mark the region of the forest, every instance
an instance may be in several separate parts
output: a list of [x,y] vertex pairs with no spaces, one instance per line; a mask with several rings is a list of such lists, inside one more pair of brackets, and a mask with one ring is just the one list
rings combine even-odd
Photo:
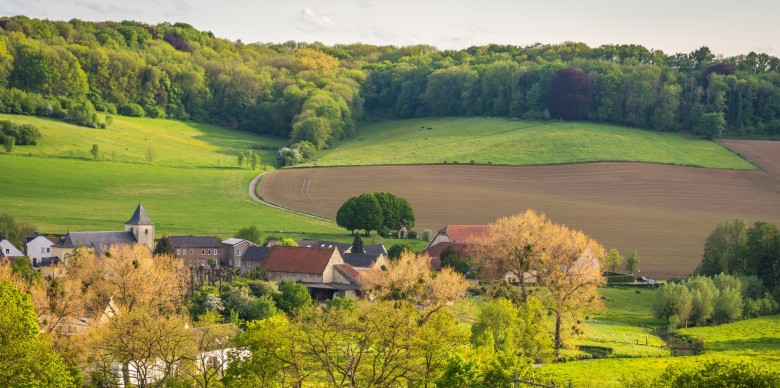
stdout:
[[585,120],[633,126],[652,130],[686,132],[706,137],[720,136],[773,138],[780,135],[780,58],[754,52],[732,57],[717,56],[706,45],[690,53],[669,54],[637,45],[605,45],[593,48],[582,43],[536,44],[524,47],[494,44],[457,50],[441,50],[425,45],[403,47],[350,44],[329,46],[316,42],[248,43],[217,38],[214,34],[183,23],[151,25],[133,21],[112,22],[50,21],[18,16],[0,19],[0,112],[53,117],[96,128],[111,124],[96,113],[168,118],[213,123],[232,128],[288,138],[294,149],[322,149],[340,138],[354,136],[357,121],[436,116],[494,116],[521,119]]

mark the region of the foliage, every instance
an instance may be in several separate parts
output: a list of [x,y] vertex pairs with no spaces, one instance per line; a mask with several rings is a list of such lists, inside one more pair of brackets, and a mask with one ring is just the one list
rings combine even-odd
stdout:
[[606,267],[612,267],[612,273],[615,273],[615,268],[623,263],[624,258],[617,249],[613,248],[609,250],[609,251],[603,261],[603,265]]
[[61,357],[53,348],[46,336],[39,334],[38,320],[29,295],[21,291],[9,280],[3,279],[0,283],[0,378],[0,384],[6,386],[45,387],[49,386],[70,387],[76,386]]
[[262,234],[258,228],[254,225],[240,229],[236,232],[235,237],[249,241],[256,244],[262,244],[263,240]]
[[353,232],[358,229],[364,229],[367,237],[371,231],[379,228],[383,222],[383,211],[375,195],[370,193],[366,193],[347,199],[337,211],[336,224]]
[[471,328],[471,341],[476,346],[488,346],[498,352],[521,355],[532,358],[537,362],[549,361],[552,356],[553,344],[553,339],[546,327],[546,320],[545,307],[537,300],[531,300],[527,303],[520,306],[515,306],[507,299],[497,298],[482,304],[476,321]]
[[635,270],[637,270],[640,262],[640,258],[638,254],[637,253],[636,249],[634,249],[631,254],[626,260],[626,268],[629,273],[629,274],[633,274]]
[[306,287],[294,281],[287,280],[280,282],[279,289],[279,293],[274,294],[274,299],[279,309],[289,314],[293,314],[300,310],[305,309],[312,304],[312,299]]
[[97,160],[99,156],[99,147],[97,144],[93,144],[91,149],[89,153],[93,155],[93,159]]
[[12,153],[14,149],[16,143],[16,139],[10,136],[6,136],[8,135],[2,137],[4,151],[7,153]]
[[155,247],[154,252],[156,254],[165,254],[174,255],[175,250],[170,239],[167,235],[163,235],[164,236],[160,239]]
[[0,120],[0,137],[9,137],[14,139],[14,145],[36,145],[41,140],[42,136],[41,132],[36,126],[29,124],[19,124],[6,120]]
[[592,87],[585,74],[581,71],[571,68],[557,70],[550,79],[548,102],[547,104],[551,118],[559,118],[567,120],[576,120],[584,118],[588,112],[591,106],[591,95]]
[[364,290],[378,299],[396,301],[409,301],[420,307],[423,315],[422,320],[426,320],[434,313],[448,304],[464,297],[467,287],[466,278],[449,268],[444,268],[438,273],[433,273],[430,269],[430,257],[423,255],[418,256],[410,251],[404,251],[399,258],[390,262],[385,270],[380,270],[376,268],[361,275]]
[[747,362],[720,360],[711,360],[692,367],[677,367],[673,365],[667,368],[656,381],[655,386],[664,387],[743,387],[772,387],[780,385],[780,373],[762,366]]
[[356,234],[353,240],[351,253],[364,253],[364,246],[362,238],[360,234]]
[[392,260],[396,260],[400,258],[404,252],[412,252],[411,246],[407,244],[402,243],[398,243],[391,246],[388,250],[388,258]]
[[291,238],[287,237],[283,238],[282,238],[280,242],[276,245],[283,246],[297,247],[298,246],[297,242]]

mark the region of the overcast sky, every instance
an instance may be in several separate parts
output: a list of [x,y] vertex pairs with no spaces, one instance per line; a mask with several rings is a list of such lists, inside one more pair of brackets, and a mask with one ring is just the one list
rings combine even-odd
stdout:
[[93,21],[116,20],[134,20],[155,24],[161,22],[186,22],[201,30],[210,30],[218,37],[249,42],[319,41],[327,44],[360,42],[383,45],[429,44],[442,49],[459,49],[491,43],[522,45],[579,41],[594,47],[604,44],[638,44],[669,53],[690,52],[702,46],[709,46],[713,53],[729,56],[757,51],[780,57],[780,1],[776,0],[494,0],[469,1],[451,0],[288,0],[284,1],[248,0],[0,0],[0,15],[18,15],[55,20],[83,19]]

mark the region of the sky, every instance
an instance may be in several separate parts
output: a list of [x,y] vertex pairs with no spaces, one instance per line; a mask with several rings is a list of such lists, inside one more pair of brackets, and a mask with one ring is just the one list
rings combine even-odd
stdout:
[[429,44],[443,50],[464,48],[492,43],[524,46],[536,43],[555,44],[570,41],[583,42],[592,47],[608,44],[638,44],[667,53],[688,53],[707,45],[713,53],[728,56],[758,52],[780,57],[780,24],[775,20],[780,13],[780,0],[502,0],[461,1],[455,0],[289,0],[281,1],[253,0],[0,0],[0,16],[24,15],[33,18],[56,20],[82,19],[92,21],[133,20],[154,24],[162,22],[185,22],[200,30],[212,31],[218,37],[250,43],[256,42],[317,41],[330,45],[340,43],[361,43],[402,46],[417,44]]

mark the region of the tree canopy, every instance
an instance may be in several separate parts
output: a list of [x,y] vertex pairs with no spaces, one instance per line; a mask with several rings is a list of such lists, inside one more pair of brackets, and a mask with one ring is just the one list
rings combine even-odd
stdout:
[[353,232],[359,229],[365,230],[367,236],[371,230],[375,230],[383,227],[392,230],[396,230],[402,227],[414,227],[415,217],[412,207],[407,200],[387,192],[378,192],[376,193],[366,193],[347,199],[337,211],[336,221],[338,225]]

